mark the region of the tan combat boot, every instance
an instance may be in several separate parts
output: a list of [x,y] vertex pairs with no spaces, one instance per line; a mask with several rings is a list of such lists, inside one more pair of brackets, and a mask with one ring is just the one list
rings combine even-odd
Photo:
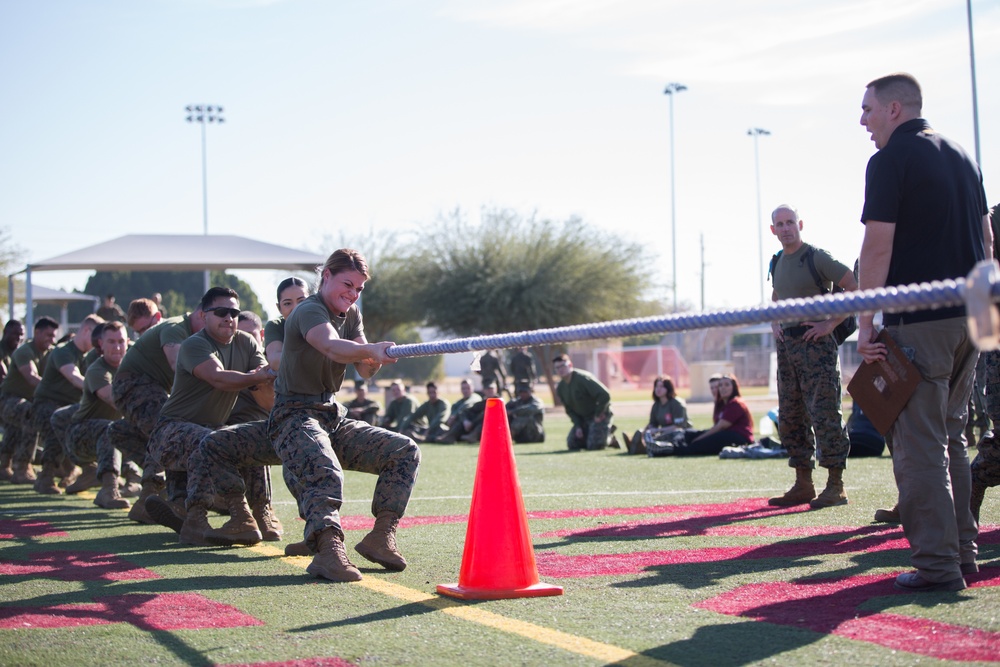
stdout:
[[164,489],[164,482],[153,479],[143,482],[141,491],[134,504],[131,508],[128,515],[128,519],[147,525],[155,525],[156,521],[147,513],[145,506],[146,499],[152,496],[157,495]]
[[186,514],[186,509],[183,502],[174,500],[167,500],[158,495],[154,495],[147,498],[145,502],[145,509],[147,513],[156,523],[179,533],[182,527]]
[[120,496],[117,481],[117,477],[114,472],[106,472],[101,479],[102,485],[94,500],[94,504],[105,509],[126,509],[130,508],[130,502]]
[[217,529],[211,529],[205,533],[206,540],[212,544],[231,546],[236,545],[251,545],[259,543],[263,538],[260,531],[243,494],[237,493],[222,497],[229,511],[230,518],[224,525]]
[[120,483],[120,492],[123,498],[137,497],[141,492],[141,475],[133,470],[130,469],[124,472],[124,483]]
[[843,468],[830,468],[828,471],[828,478],[826,487],[821,494],[809,503],[811,508],[816,509],[820,509],[835,506],[848,504],[848,499],[844,490],[842,478],[843,472]]
[[62,493],[62,489],[58,487],[55,481],[57,470],[53,464],[45,463],[33,486],[34,490],[38,493],[46,495],[57,495]]
[[201,505],[198,505],[187,508],[182,527],[179,532],[179,542],[183,544],[202,546],[208,546],[212,544],[204,537],[212,528],[207,519],[207,508]]
[[97,463],[91,463],[82,468],[81,472],[72,483],[68,484],[65,488],[67,494],[76,494],[90,489],[97,486],[101,483],[97,477]]
[[348,559],[342,537],[334,527],[323,530],[317,537],[318,551],[307,568],[307,572],[313,576],[336,582],[350,582],[362,580],[361,571]]
[[889,509],[880,508],[876,510],[873,517],[875,522],[899,524],[901,520],[898,506],[898,502],[893,508]]
[[[67,458],[66,458],[61,466],[56,469],[56,477],[60,478],[58,485],[60,488],[65,489],[74,484],[83,472],[83,469],[75,464]],[[95,477],[95,486],[96,484],[96,475]],[[96,471],[96,463],[95,465],[95,473]]]
[[809,468],[796,468],[796,481],[792,487],[784,495],[777,497],[773,497],[768,500],[768,504],[772,506],[787,507],[794,506],[811,502],[816,497],[815,488],[812,479],[812,470]]
[[377,515],[375,524],[372,531],[368,534],[355,546],[355,550],[366,559],[381,565],[387,569],[395,571],[403,571],[408,564],[398,550],[395,539],[395,533],[400,517],[392,511],[384,510]]
[[307,543],[304,541],[287,544],[284,550],[284,556],[296,556],[300,557],[313,555],[314,552],[310,549]]
[[10,481],[13,484],[33,484],[37,479],[36,474],[30,461],[13,464],[13,473]]
[[280,541],[283,534],[283,527],[280,521],[273,511],[271,504],[265,501],[260,501],[253,507],[252,514],[264,541]]

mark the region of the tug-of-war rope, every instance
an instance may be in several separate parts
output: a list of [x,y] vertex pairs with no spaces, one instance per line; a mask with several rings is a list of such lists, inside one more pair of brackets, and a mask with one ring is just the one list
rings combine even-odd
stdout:
[[743,309],[674,314],[561,327],[392,346],[387,351],[388,356],[395,358],[413,357],[529,346],[538,346],[596,339],[606,339],[725,326],[748,325],[776,321],[819,320],[862,312],[899,312],[965,305],[969,316],[971,334],[980,350],[992,350],[1000,347],[1000,318],[992,304],[1000,299],[1000,269],[994,260],[979,262],[966,278],[785,300]]

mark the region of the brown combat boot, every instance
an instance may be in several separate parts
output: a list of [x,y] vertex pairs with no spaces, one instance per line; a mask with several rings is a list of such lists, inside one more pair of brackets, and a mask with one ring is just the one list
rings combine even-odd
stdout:
[[773,497],[768,500],[768,504],[772,506],[787,507],[808,503],[816,497],[815,488],[812,479],[812,470],[809,468],[796,468],[796,481],[792,487],[783,495],[778,497]]
[[350,582],[362,580],[361,571],[348,559],[342,537],[336,529],[331,527],[324,530],[317,536],[318,551],[307,568],[307,572],[313,576],[336,582]]
[[91,463],[82,468],[81,472],[72,483],[68,484],[65,488],[67,494],[76,494],[88,490],[101,484],[97,477],[97,463]]
[[230,518],[224,525],[217,529],[211,529],[204,534],[208,543],[227,546],[238,545],[251,545],[259,543],[263,538],[260,531],[243,494],[237,493],[222,497],[229,511]]
[[848,504],[848,499],[844,490],[842,478],[844,468],[828,468],[828,478],[826,486],[822,493],[809,503],[811,508],[818,509]]
[[36,474],[30,461],[19,463],[15,462],[13,465],[13,473],[10,481],[13,484],[33,484],[37,479]]
[[98,506],[105,509],[126,509],[130,508],[130,502],[120,496],[117,481],[117,477],[114,472],[107,472],[101,477],[102,485],[93,502]]
[[372,531],[368,534],[355,546],[355,550],[367,560],[381,565],[387,569],[395,571],[403,571],[408,564],[398,550],[395,539],[395,533],[400,517],[392,511],[384,510],[377,515],[375,524]]
[[155,525],[156,521],[149,515],[145,508],[146,499],[152,496],[157,495],[163,490],[165,486],[164,482],[154,479],[142,482],[142,489],[134,504],[129,511],[128,518],[139,523],[150,525]]
[[202,546],[208,546],[212,544],[207,540],[205,536],[212,528],[207,519],[207,508],[201,505],[198,505],[187,508],[182,527],[179,532],[179,542],[183,544]]
[[11,479],[13,475],[12,460],[12,454],[9,452],[0,457],[0,481],[7,481]]
[[147,513],[156,523],[179,533],[186,517],[186,509],[182,501],[170,500],[166,500],[158,495],[154,495],[147,498],[145,502],[145,509]]
[[985,496],[986,486],[974,480],[972,483],[971,492],[970,508],[977,524],[980,522],[980,509]]
[[263,541],[280,541],[283,534],[283,527],[280,521],[273,511],[271,504],[266,501],[261,501],[256,504],[252,511],[253,517],[262,536]]
[[305,541],[297,542],[286,545],[284,552],[284,556],[296,556],[300,557],[305,556],[310,556],[314,553]]
[[901,523],[901,520],[898,506],[898,502],[893,508],[887,509],[881,508],[876,510],[873,517],[875,522],[897,524]]
[[137,497],[141,492],[141,475],[135,471],[130,469],[124,472],[124,482],[120,486],[120,492],[123,498],[128,498]]
[[33,488],[38,493],[46,495],[58,495],[62,493],[62,489],[58,487],[55,481],[57,470],[53,464],[45,463],[42,468],[42,470],[35,481]]
[[[55,477],[60,478],[58,485],[61,489],[65,489],[74,484],[83,472],[83,469],[75,464],[67,458],[57,469]],[[95,477],[95,486],[96,484],[96,475]],[[96,472],[96,463],[95,470]]]

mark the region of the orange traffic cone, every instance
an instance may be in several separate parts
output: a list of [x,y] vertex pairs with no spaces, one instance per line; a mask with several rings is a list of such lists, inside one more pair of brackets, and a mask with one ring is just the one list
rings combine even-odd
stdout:
[[487,403],[462,563],[457,584],[437,585],[437,593],[463,599],[493,599],[561,595],[564,588],[539,582],[538,572],[514,460],[512,443],[504,405],[500,398],[489,398]]

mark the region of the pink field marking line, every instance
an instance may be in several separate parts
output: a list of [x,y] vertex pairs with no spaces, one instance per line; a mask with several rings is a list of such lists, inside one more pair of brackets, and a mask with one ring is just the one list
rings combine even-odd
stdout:
[[0,608],[0,629],[48,629],[128,622],[141,630],[154,631],[158,630],[211,629],[264,625],[262,621],[241,612],[234,607],[210,600],[201,595],[188,593],[151,595],[135,594],[94,598],[94,604],[70,604],[40,607],[12,607]]
[[24,539],[58,537],[68,537],[68,533],[55,529],[49,522],[33,519],[0,519],[0,539]]
[[128,562],[113,554],[79,551],[50,551],[32,553],[28,561],[0,560],[0,575],[33,575],[69,581],[93,581],[102,580],[117,581],[154,579],[161,578],[156,573]]

